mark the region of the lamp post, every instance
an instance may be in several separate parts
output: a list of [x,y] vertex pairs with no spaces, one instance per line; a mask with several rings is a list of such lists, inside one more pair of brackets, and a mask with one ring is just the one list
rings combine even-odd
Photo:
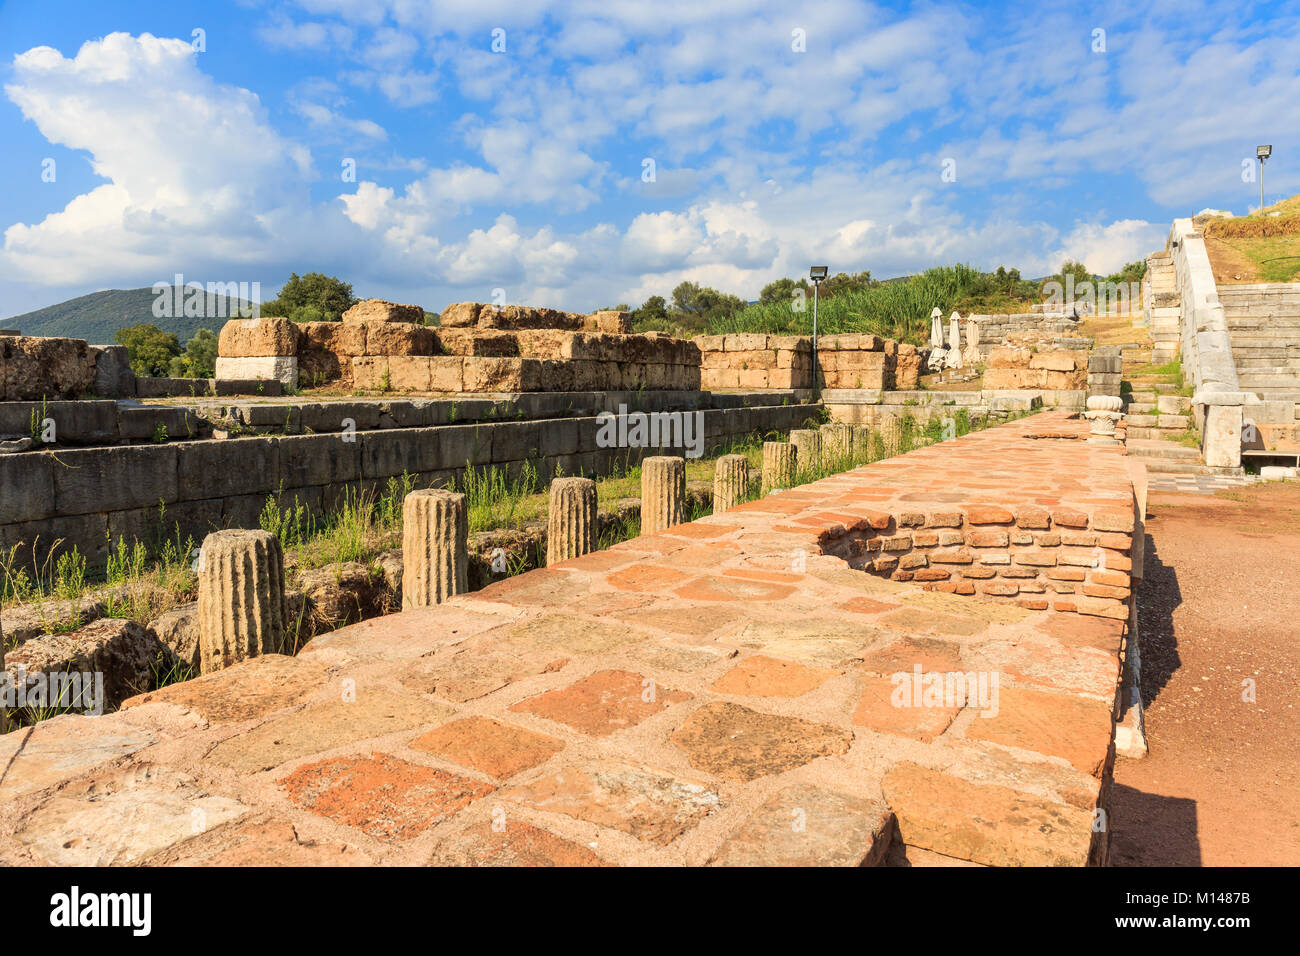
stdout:
[[818,295],[820,283],[828,277],[828,266],[812,266],[810,270],[810,278],[814,285],[814,315],[812,345],[812,383],[815,392],[817,389],[818,373],[817,358],[818,324]]
[[1263,170],[1265,162],[1271,155],[1271,145],[1261,145],[1257,147],[1257,158],[1260,166],[1259,177],[1260,203],[1259,210],[1261,215],[1264,207]]

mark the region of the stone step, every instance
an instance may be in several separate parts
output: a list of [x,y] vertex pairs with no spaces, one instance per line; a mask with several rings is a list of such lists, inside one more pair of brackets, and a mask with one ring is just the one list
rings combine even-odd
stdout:
[[1186,428],[1169,428],[1136,426],[1130,425],[1128,429],[1128,434],[1130,438],[1142,440],[1157,440],[1169,442],[1179,438],[1186,433]]
[[1128,414],[1127,421],[1130,428],[1140,428],[1169,430],[1177,432],[1185,431],[1189,426],[1190,422],[1189,416],[1180,414],[1161,414]]
[[1176,415],[1189,413],[1191,409],[1191,397],[1180,395],[1160,395],[1156,403],[1159,415]]
[[1143,439],[1132,434],[1134,430],[1130,427],[1127,447],[1129,454],[1144,458],[1154,458],[1198,462],[1202,462],[1201,453],[1197,448],[1159,439]]
[[1148,390],[1135,390],[1128,393],[1130,402],[1135,402],[1156,405],[1158,398],[1158,393]]
[[1152,458],[1144,458],[1144,463],[1149,473],[1174,474],[1215,474],[1213,470],[1198,462],[1187,462],[1175,460]]
[[1129,416],[1140,415],[1156,414],[1157,406],[1155,402],[1130,402],[1124,410]]
[[1295,389],[1300,382],[1300,376],[1294,375],[1282,375],[1260,374],[1249,372],[1239,373],[1239,385],[1243,390],[1254,391],[1261,388],[1276,389]]

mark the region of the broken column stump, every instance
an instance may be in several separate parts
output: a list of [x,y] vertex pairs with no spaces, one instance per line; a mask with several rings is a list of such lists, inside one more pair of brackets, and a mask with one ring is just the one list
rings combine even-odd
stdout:
[[597,489],[594,480],[578,477],[553,479],[550,489],[547,547],[547,565],[553,565],[568,559],[590,553],[596,549]]
[[651,456],[642,461],[641,534],[652,534],[681,523],[685,493],[685,459],[669,456]]
[[798,451],[792,443],[780,442],[763,442],[762,489],[764,495],[775,489],[785,490],[793,486],[798,466]]
[[836,463],[842,463],[849,459],[853,451],[853,426],[845,424],[829,423],[820,426],[821,451],[826,461]]
[[796,451],[798,466],[806,470],[812,470],[818,466],[821,456],[821,439],[820,432],[816,429],[796,429],[789,432],[789,443]]
[[717,461],[716,466],[713,496],[713,510],[715,514],[730,509],[742,501],[747,493],[749,480],[749,464],[746,456],[735,454],[721,456]]
[[403,608],[430,606],[441,603],[451,596],[468,591],[468,517],[465,494],[439,489],[413,491],[405,497],[403,509]]
[[201,674],[212,673],[251,657],[283,651],[286,628],[283,555],[278,537],[266,531],[233,529],[216,532],[207,536],[202,545],[198,568],[198,615]]

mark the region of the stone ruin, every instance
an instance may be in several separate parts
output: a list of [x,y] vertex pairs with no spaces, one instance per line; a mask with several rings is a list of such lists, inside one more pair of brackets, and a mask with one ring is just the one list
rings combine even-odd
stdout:
[[[753,388],[808,389],[814,387],[811,336],[784,336],[749,333],[723,335],[703,336],[693,340],[701,352],[701,387],[723,389]],[[818,337],[816,358],[818,385],[823,388],[880,390],[917,388],[924,356],[918,347],[869,334],[838,334]]]
[[218,372],[237,377],[252,375],[310,387],[335,387],[365,391],[482,393],[605,390],[699,390],[699,347],[661,333],[631,334],[629,315],[611,310],[587,315],[532,307],[458,303],[444,309],[439,327],[425,326],[423,309],[371,299],[348,310],[339,322],[294,323],[286,319],[269,317],[228,322],[220,337]]

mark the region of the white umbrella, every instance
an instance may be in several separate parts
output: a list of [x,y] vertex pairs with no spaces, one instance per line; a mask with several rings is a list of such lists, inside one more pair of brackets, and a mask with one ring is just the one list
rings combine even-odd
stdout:
[[947,363],[948,368],[959,368],[963,365],[960,347],[960,330],[958,313],[954,311],[950,317],[950,326]]

